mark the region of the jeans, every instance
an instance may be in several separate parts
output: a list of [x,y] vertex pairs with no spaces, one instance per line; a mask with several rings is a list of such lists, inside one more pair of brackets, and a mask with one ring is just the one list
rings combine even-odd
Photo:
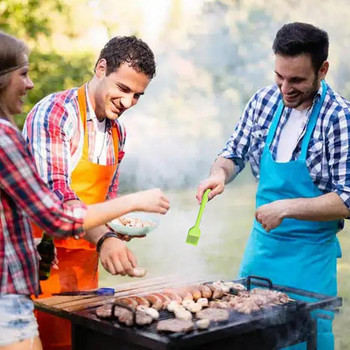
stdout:
[[32,301],[29,296],[13,294],[0,294],[0,346],[8,345],[14,343],[33,338],[39,335],[37,322],[33,312],[34,306]]

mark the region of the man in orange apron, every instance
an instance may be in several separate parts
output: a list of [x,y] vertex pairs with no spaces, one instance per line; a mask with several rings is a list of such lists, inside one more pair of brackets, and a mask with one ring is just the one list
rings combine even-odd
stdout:
[[[95,66],[95,74],[89,82],[81,87],[52,94],[40,101],[28,115],[23,133],[34,156],[39,173],[58,197],[64,202],[71,203],[80,200],[87,204],[92,204],[116,197],[118,188],[119,166],[124,154],[125,131],[118,119],[123,112],[137,103],[155,73],[154,54],[144,42],[134,37],[115,37],[105,45]],[[49,296],[53,293],[98,288],[98,254],[94,245],[82,240],[62,239],[55,241],[59,263],[59,270],[53,270],[49,279],[41,283],[43,297]],[[70,322],[46,314],[38,312],[40,336],[45,350],[67,350],[71,348],[70,331]],[[129,273],[136,264],[136,259],[121,239],[108,239],[109,244],[103,244],[100,251],[100,258],[104,267],[111,273],[124,275]],[[110,230],[106,225],[95,229],[102,235]],[[41,237],[42,233],[40,229],[35,228],[35,237]],[[111,263],[113,256],[118,256],[117,263]]]

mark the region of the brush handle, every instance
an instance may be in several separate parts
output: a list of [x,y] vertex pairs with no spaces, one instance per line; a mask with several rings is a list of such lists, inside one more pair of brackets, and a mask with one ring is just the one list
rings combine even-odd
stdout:
[[208,195],[211,190],[212,189],[207,189],[204,194],[203,194],[201,203],[195,226],[199,226],[201,219],[205,206],[208,201]]

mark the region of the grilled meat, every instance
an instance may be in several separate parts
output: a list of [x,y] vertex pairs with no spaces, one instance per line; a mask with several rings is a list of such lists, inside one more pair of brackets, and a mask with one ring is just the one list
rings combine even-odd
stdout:
[[150,307],[151,305],[151,304],[146,298],[138,296],[131,296],[130,298],[136,301],[138,306],[143,305],[141,306]]
[[138,302],[134,299],[131,297],[123,297],[121,298],[116,298],[114,303],[121,304],[134,308],[135,310],[138,305]]
[[196,301],[202,297],[202,295],[201,291],[198,286],[190,286],[187,288],[188,290],[192,295],[194,301]]
[[214,284],[206,284],[206,286],[207,286],[211,289],[212,293],[211,299],[221,299],[224,295],[224,293],[222,289],[218,287],[213,285]]
[[202,298],[210,299],[212,296],[212,291],[208,286],[204,285],[199,285],[198,288],[201,292],[202,296]]
[[207,319],[201,319],[196,322],[196,324],[197,328],[201,330],[208,329],[210,324],[210,321]]
[[139,325],[147,325],[153,322],[153,318],[146,312],[146,310],[139,309],[136,311],[135,320],[136,324]]
[[108,304],[101,306],[96,309],[96,315],[101,318],[111,318],[112,316],[112,304]]
[[225,301],[219,300],[213,300],[209,302],[209,307],[212,308],[225,309],[229,309],[231,307],[229,303]]
[[164,291],[161,293],[177,303],[180,304],[182,303],[182,299],[181,296],[178,295],[175,290],[172,292],[168,291]]
[[152,294],[160,298],[162,302],[162,309],[166,309],[167,305],[172,301],[168,296],[162,293],[154,293]]
[[212,322],[215,322],[228,320],[229,316],[229,312],[226,310],[214,308],[207,308],[196,313],[196,317],[200,319],[207,319]]
[[163,320],[158,322],[157,327],[157,331],[176,332],[187,332],[193,330],[193,326],[194,326],[193,322],[189,320],[173,319],[166,319],[168,320]]
[[135,316],[133,311],[127,308],[118,306],[114,306],[114,316],[117,317],[118,321],[119,322],[124,324],[127,326],[133,326],[135,322],[134,323]]
[[161,298],[155,294],[149,294],[144,296],[151,304],[152,308],[159,310],[163,308],[163,303]]
[[269,303],[278,304],[283,304],[293,300],[289,298],[287,294],[278,291],[266,289],[258,288],[256,288],[250,291],[251,296],[252,295],[258,295],[263,296],[265,297],[267,302]]
[[203,297],[197,300],[197,304],[201,304],[203,308],[204,307],[207,307],[209,304],[208,299]]
[[240,283],[237,283],[229,281],[228,282],[224,282],[222,283],[228,287],[230,288],[228,289],[233,289],[237,291],[241,291],[246,290],[245,286],[244,285]]

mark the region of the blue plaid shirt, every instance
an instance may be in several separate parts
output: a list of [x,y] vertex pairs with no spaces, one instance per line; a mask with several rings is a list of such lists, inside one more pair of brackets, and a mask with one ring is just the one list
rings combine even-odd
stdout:
[[[309,144],[306,161],[309,173],[315,185],[324,193],[334,192],[338,194],[348,208],[350,207],[350,103],[335,92],[328,86],[328,90]],[[245,163],[249,161],[254,177],[259,180],[260,161],[271,122],[281,98],[280,92],[276,84],[259,90],[249,101],[241,118],[226,145],[219,155],[225,158],[234,160],[235,166],[235,176],[244,168]],[[274,139],[270,147],[274,159],[276,159],[277,147],[282,130],[291,112],[291,108],[285,107],[275,134]],[[301,137],[292,155],[292,160],[296,160],[300,154],[302,137]],[[322,91],[322,86],[314,98],[314,102],[319,98]],[[303,134],[306,131],[305,122]],[[310,115],[312,107],[307,113]]]

